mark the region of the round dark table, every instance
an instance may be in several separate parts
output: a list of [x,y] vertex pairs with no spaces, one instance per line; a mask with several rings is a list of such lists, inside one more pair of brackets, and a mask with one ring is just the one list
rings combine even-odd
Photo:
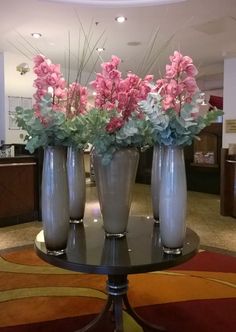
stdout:
[[161,270],[178,265],[188,260],[197,253],[200,241],[198,235],[188,227],[182,253],[179,255],[170,255],[163,252],[160,239],[159,229],[159,225],[153,222],[153,219],[132,216],[129,219],[127,235],[123,238],[106,238],[102,223],[102,220],[84,220],[84,223],[78,224],[70,224],[67,248],[64,255],[56,256],[48,255],[42,236],[38,234],[35,241],[35,249],[38,256],[49,263],[61,268],[85,273],[104,274],[108,275],[107,286],[108,299],[103,311],[90,323],[78,331],[83,332],[94,329],[96,331],[96,325],[104,316],[108,312],[111,307],[114,315],[115,332],[124,332],[122,312],[123,306],[130,315],[143,327],[149,328],[152,331],[163,331],[164,328],[153,325],[140,318],[130,305],[127,297],[128,285],[127,275]]

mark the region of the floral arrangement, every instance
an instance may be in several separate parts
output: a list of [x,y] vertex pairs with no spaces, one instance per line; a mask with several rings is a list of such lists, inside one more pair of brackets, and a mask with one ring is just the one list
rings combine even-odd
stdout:
[[111,60],[102,64],[102,72],[96,74],[96,80],[90,83],[96,90],[95,107],[88,113],[87,118],[88,122],[87,126],[89,134],[90,143],[95,147],[98,154],[102,155],[104,164],[109,163],[114,152],[118,149],[125,147],[141,147],[150,143],[150,136],[148,124],[145,120],[144,113],[140,110],[138,105],[141,100],[145,99],[151,90],[150,83],[154,77],[148,74],[143,80],[130,71],[124,79],[121,76],[121,72],[117,69],[121,61],[117,56],[112,56]]
[[166,65],[166,72],[164,78],[159,79],[153,87],[146,100],[141,101],[139,105],[146,115],[146,119],[149,123],[151,128],[153,144],[157,143],[165,145],[177,145],[182,146],[187,145],[191,145],[193,140],[201,130],[215,120],[218,116],[223,114],[222,111],[215,109],[203,115],[200,114],[200,105],[203,100],[195,78],[198,72],[191,58],[176,51],[170,58],[171,64]]
[[87,142],[87,136],[84,127],[86,122],[85,118],[87,99],[87,89],[83,87],[76,81],[68,86],[60,70],[60,65],[51,63],[51,60],[42,55],[38,55],[33,58],[34,64],[34,72],[37,76],[33,85],[36,89],[34,96],[35,102],[33,109],[25,110],[20,107],[16,107],[16,121],[19,127],[27,131],[26,142],[27,140],[26,148],[32,153],[39,147],[43,147],[51,145],[56,145],[73,146],[82,149]]

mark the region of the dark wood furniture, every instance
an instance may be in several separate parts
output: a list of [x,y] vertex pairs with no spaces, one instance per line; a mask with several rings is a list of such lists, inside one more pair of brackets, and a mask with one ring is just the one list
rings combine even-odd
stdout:
[[39,208],[38,181],[38,161],[36,157],[28,155],[23,155],[10,158],[0,158],[0,227],[12,225],[30,221],[37,220]]
[[127,236],[119,239],[115,238],[105,238],[101,219],[97,222],[85,220],[84,224],[71,224],[70,229],[66,254],[59,256],[54,256],[48,255],[40,233],[36,238],[35,243],[35,249],[39,257],[51,264],[62,268],[74,271],[98,274],[104,274],[108,275],[107,286],[108,299],[104,309],[97,318],[86,326],[78,331],[83,332],[95,328],[97,332],[96,326],[112,307],[115,320],[115,332],[124,331],[123,326],[122,309],[124,308],[141,326],[149,328],[156,331],[164,330],[147,322],[135,313],[129,302],[127,297],[128,285],[127,274],[141,273],[160,270],[175,266],[190,259],[197,253],[199,244],[199,238],[196,233],[188,228],[182,254],[177,256],[164,254],[161,247],[159,230],[159,226],[151,220],[144,217],[130,217]]
[[221,214],[225,216],[229,216],[236,217],[236,155],[229,155],[229,152],[227,148],[223,148],[222,150],[221,159],[221,189],[220,210]]
[[[195,140],[191,146],[185,147],[185,160],[186,170],[187,184],[188,190],[196,191],[214,194],[220,194],[220,174],[221,158],[222,136],[222,123],[212,123],[211,125],[203,129],[199,135],[200,140]],[[202,153],[203,156],[207,154],[208,152],[212,153],[214,161],[212,163],[208,163],[204,161],[204,159],[202,163],[196,163],[196,153]]]
[[140,155],[138,167],[137,171],[136,180],[137,183],[150,184],[151,182],[151,174],[152,164],[153,152],[153,148],[150,148],[146,150],[142,152],[143,151],[140,151]]

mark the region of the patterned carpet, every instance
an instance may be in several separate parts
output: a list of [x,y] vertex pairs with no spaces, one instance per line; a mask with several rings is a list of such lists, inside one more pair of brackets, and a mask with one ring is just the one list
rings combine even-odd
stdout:
[[[72,331],[81,328],[101,311],[105,303],[106,298],[105,287],[106,276],[75,273],[57,268],[49,265],[38,258],[32,246],[28,246],[18,249],[2,252],[0,259],[0,332],[37,332]],[[235,332],[236,320],[236,257],[208,251],[203,251],[188,262],[171,269],[153,273],[129,275],[129,290],[128,295],[131,303],[142,317],[155,324],[163,326],[170,332]],[[143,331],[129,315],[124,314],[125,332],[138,332]],[[96,331],[114,331],[112,321],[108,318]]]

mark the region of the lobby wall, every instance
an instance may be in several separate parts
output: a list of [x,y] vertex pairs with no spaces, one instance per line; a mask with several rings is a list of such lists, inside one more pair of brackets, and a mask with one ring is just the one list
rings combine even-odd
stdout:
[[[24,143],[25,132],[21,130],[15,129],[9,129],[9,96],[13,97],[17,97],[32,98],[34,91],[32,84],[34,77],[32,69],[32,62],[27,58],[20,54],[5,52],[4,55],[4,97],[4,110],[5,118],[3,135],[4,133],[4,140],[6,144],[15,143]],[[23,75],[19,74],[21,73],[16,70],[16,66],[22,63],[26,63],[30,66],[30,71]]]
[[[224,116],[224,120],[231,120],[236,120],[236,108],[235,104],[236,84],[236,58],[231,58],[229,59],[225,59],[224,64],[224,112],[225,112]],[[228,148],[230,143],[236,144],[236,133],[226,133],[225,130],[225,121],[224,121],[223,130],[223,148]]]

